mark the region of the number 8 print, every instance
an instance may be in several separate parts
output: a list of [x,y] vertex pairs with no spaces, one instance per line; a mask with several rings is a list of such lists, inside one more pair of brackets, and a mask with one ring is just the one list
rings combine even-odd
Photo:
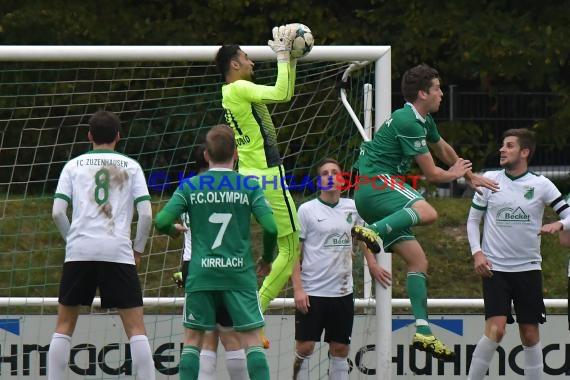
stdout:
[[[109,179],[110,177],[108,169],[103,168],[96,172],[95,177],[95,182],[96,186],[94,192],[94,196],[96,203],[100,206],[108,202],[109,194]],[[100,195],[102,191],[102,196]]]

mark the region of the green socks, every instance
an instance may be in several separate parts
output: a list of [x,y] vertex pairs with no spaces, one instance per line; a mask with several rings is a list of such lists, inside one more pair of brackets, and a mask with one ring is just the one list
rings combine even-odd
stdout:
[[179,366],[180,380],[197,380],[199,371],[199,366],[200,348],[194,346],[188,345],[184,345],[182,352]]
[[418,272],[408,272],[407,277],[407,290],[413,312],[416,322],[416,332],[425,335],[432,335],[432,333],[428,323],[427,300],[427,292],[426,277],[424,273]]
[[400,210],[386,217],[381,220],[369,225],[369,229],[370,228],[379,234],[382,239],[387,235],[393,231],[398,231],[403,230],[412,226],[417,225],[420,221],[419,214],[412,208],[408,207]]
[[[260,346],[254,346],[247,349],[246,358],[247,356],[247,367],[250,379],[253,380],[270,380],[270,375],[269,368],[265,354]],[[200,349],[197,347],[186,345],[183,349],[179,366],[180,380],[194,380],[198,379],[200,360]]]
[[246,353],[247,361],[247,367],[249,376],[251,380],[270,380],[270,375],[269,368],[265,354],[262,348],[258,346],[253,346],[248,348]]

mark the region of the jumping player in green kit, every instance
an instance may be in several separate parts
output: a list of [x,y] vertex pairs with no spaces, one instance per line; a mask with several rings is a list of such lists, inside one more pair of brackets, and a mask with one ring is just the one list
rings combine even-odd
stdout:
[[[216,313],[225,307],[233,322],[233,327],[240,335],[245,349],[248,372],[251,380],[269,380],[269,369],[260,338],[261,329],[264,325],[264,319],[260,309],[257,294],[257,276],[266,276],[270,271],[277,240],[277,226],[262,191],[254,180],[245,183],[242,176],[232,170],[237,155],[233,131],[226,124],[211,128],[206,137],[206,158],[209,163],[209,170],[191,179],[175,192],[172,197],[156,217],[155,224],[158,231],[174,236],[182,232],[180,225],[175,225],[181,214],[188,213],[192,235],[192,258],[189,264],[183,319],[184,329],[184,345],[180,362],[180,380],[194,380],[198,379],[200,348],[204,331],[216,330]],[[258,264],[257,275],[251,250],[250,223],[253,214],[262,228],[264,252]]]
[[[402,257],[407,265],[407,289],[416,323],[416,332],[413,339],[413,346],[420,350],[427,351],[440,360],[451,360],[455,355],[447,346],[434,336],[428,323],[426,278],[428,263],[426,255],[410,229],[413,225],[425,225],[433,223],[437,218],[437,211],[413,188],[407,183],[402,186],[394,186],[394,179],[408,174],[412,161],[416,162],[426,179],[434,183],[445,183],[464,177],[469,185],[476,190],[481,186],[497,191],[497,183],[471,171],[471,161],[459,158],[454,149],[440,136],[431,113],[438,111],[443,96],[437,71],[424,63],[406,71],[403,76],[401,86],[406,105],[394,112],[380,128],[372,141],[363,143],[359,160],[357,164],[360,174],[371,179],[370,183],[357,187],[354,198],[357,210],[369,227],[355,226],[352,230],[353,236],[362,241],[374,252],[380,252],[382,248],[393,251]],[[446,170],[435,165],[430,148],[439,160],[450,167]]]
[[[294,264],[299,255],[299,225],[296,207],[284,181],[285,173],[277,145],[276,131],[266,104],[290,101],[294,91],[296,60],[290,57],[291,46],[296,32],[296,23],[273,28],[273,39],[268,43],[277,56],[277,79],[274,86],[257,85],[253,82],[254,64],[238,45],[226,45],[221,47],[216,56],[216,64],[226,84],[222,87],[222,104],[227,124],[234,130],[239,156],[239,174],[256,177],[272,209],[278,228],[278,254],[273,264],[271,273],[266,277],[260,290],[261,309],[264,313],[271,302],[283,288],[291,275]],[[263,333],[264,348],[269,348],[269,342]]]

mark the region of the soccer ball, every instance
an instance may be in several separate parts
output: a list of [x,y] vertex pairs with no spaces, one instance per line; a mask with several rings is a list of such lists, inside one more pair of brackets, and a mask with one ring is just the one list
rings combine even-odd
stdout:
[[292,43],[291,58],[300,58],[306,56],[310,52],[313,47],[314,43],[314,38],[312,33],[310,29],[305,25],[298,23],[297,24],[296,36]]

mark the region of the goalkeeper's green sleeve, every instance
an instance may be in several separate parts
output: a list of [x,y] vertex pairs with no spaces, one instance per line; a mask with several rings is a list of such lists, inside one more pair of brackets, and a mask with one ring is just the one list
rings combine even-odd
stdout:
[[273,262],[275,254],[275,250],[277,243],[277,238],[278,232],[276,223],[274,217],[272,213],[266,213],[259,218],[258,221],[261,226],[263,230],[263,253],[262,258],[265,262],[269,263]]
[[290,69],[289,74],[289,84],[287,97],[290,99],[293,97],[294,93],[296,77],[296,64],[297,59],[292,58],[290,63],[289,65]]

